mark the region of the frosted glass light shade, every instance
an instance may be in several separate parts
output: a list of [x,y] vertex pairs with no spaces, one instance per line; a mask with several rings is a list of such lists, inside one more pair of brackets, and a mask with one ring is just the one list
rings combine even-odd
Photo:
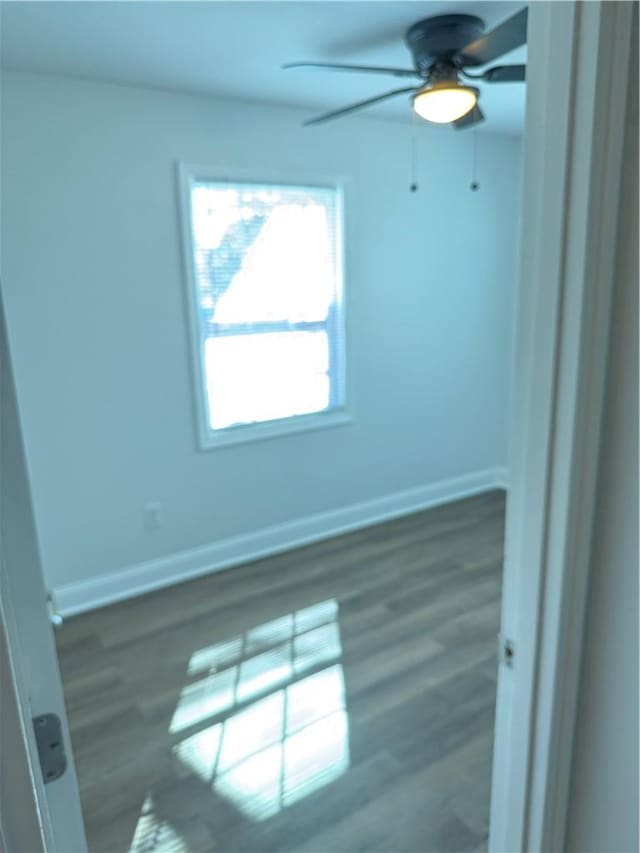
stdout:
[[413,101],[413,108],[420,117],[428,121],[436,123],[450,123],[459,119],[473,109],[477,102],[477,90],[472,88],[454,83],[442,83],[423,89],[415,95]]

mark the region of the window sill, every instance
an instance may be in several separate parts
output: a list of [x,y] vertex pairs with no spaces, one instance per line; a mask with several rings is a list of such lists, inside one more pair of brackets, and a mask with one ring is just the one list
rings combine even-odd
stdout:
[[269,422],[231,427],[221,431],[207,430],[200,438],[200,449],[204,451],[258,441],[272,439],[294,434],[348,424],[352,422],[352,415],[345,408],[327,412],[313,413]]

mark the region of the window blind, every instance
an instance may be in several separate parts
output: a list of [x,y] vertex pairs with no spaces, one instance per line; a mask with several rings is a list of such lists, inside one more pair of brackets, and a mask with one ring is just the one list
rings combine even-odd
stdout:
[[338,193],[336,188],[194,180],[191,187],[191,216],[200,341],[210,429],[217,430],[330,410],[341,405],[342,304],[340,282]]

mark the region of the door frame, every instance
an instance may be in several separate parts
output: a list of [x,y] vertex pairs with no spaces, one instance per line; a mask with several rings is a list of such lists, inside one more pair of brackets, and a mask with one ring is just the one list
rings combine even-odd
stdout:
[[497,699],[489,850],[494,852],[564,850],[589,574],[612,299],[633,9],[634,3],[619,2],[533,2],[529,9],[528,93],[525,136],[516,361],[510,456],[510,488],[507,508],[501,642],[511,642],[514,656],[500,662]]
[[[617,211],[621,176],[626,87],[634,4],[623,2],[588,2],[539,0],[530,4],[528,86],[520,256],[517,347],[512,428],[511,475],[506,527],[502,638],[513,643],[514,657],[503,662],[499,670],[489,849],[493,851],[562,850],[564,846],[588,578],[613,281]],[[19,695],[28,695],[29,685],[21,683],[19,665],[13,670]],[[47,812],[38,780],[33,784],[36,801]],[[19,660],[20,648],[12,647],[13,660]],[[33,817],[42,826],[42,816]]]
[[[0,662],[1,715],[3,716],[2,733],[11,742],[2,744],[3,760],[6,764],[0,772],[17,772],[22,778],[22,787],[14,789],[19,800],[22,813],[21,818],[13,828],[10,824],[17,807],[0,803],[0,851],[26,850],[48,850],[54,837],[46,802],[44,784],[37,759],[37,748],[31,723],[31,714],[27,698],[20,686],[22,682],[16,672],[18,664],[15,651],[17,632],[14,625],[10,602],[11,597],[5,581],[2,550],[0,541],[0,645],[3,653]],[[18,833],[22,836],[28,834],[31,840],[28,848],[16,838]],[[37,838],[38,848],[32,846]]]
[[[2,735],[11,741],[10,748],[1,743],[3,761],[0,770],[0,833],[10,853],[20,850],[33,852],[36,838],[39,849],[79,853],[87,849],[77,780],[55,644],[50,623],[30,486],[30,478],[11,356],[11,351],[0,282],[0,639],[2,643],[0,701]],[[67,755],[67,769],[61,777],[47,784],[43,778],[34,726],[34,718],[47,713],[56,714],[60,725],[60,739]]]

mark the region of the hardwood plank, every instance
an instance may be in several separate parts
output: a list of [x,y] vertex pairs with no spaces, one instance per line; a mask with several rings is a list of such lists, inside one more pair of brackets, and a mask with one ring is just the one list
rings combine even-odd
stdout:
[[[471,740],[453,754],[449,754],[440,761],[430,764],[417,773],[407,774],[388,785],[381,796],[352,812],[347,818],[327,825],[322,833],[313,837],[297,849],[302,853],[313,853],[319,851],[457,851],[473,849],[480,841],[450,810],[451,798],[461,779],[467,777],[469,766],[490,748],[490,735],[486,734]],[[421,816],[416,820],[416,810]]]
[[166,589],[69,620],[57,640],[90,850],[200,851],[477,850],[486,846],[500,601],[504,494],[492,492],[428,510]]

